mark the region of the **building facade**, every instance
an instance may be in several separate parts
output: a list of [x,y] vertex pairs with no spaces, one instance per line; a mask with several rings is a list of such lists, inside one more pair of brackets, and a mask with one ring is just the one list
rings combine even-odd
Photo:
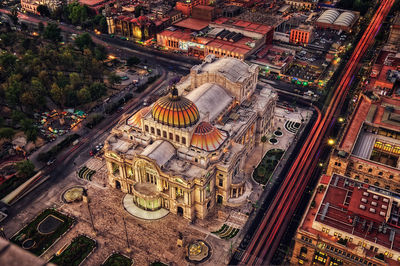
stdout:
[[298,228],[294,239],[295,243],[291,259],[292,265],[395,265],[399,265],[400,261],[399,210],[400,202],[400,194],[391,192],[362,182],[335,174],[331,176],[322,176],[318,186]]
[[339,144],[332,153],[328,164],[327,173],[329,175],[336,173],[383,188],[400,193],[400,124],[397,119],[400,112],[400,98],[393,96],[378,96],[374,94],[362,94],[357,104],[356,110],[350,119],[349,123],[345,130],[343,137]]
[[285,0],[285,4],[289,5],[293,8],[301,10],[313,10],[317,7],[318,1],[319,0]]
[[31,13],[38,14],[37,9],[38,6],[41,5],[47,6],[50,11],[53,11],[59,8],[63,5],[64,1],[62,0],[21,0],[21,5],[22,11],[25,11]]
[[247,177],[243,175],[242,171],[245,160],[261,137],[272,128],[274,111],[278,94],[265,87],[260,92],[255,90],[258,74],[258,66],[248,65],[241,60],[230,58],[217,59],[210,54],[202,64],[193,67],[186,81],[172,88],[170,94],[159,99],[151,106],[145,107],[133,115],[121,121],[105,142],[105,156],[108,172],[109,185],[132,195],[137,206],[148,211],[164,208],[189,220],[205,218],[215,203],[234,206],[234,199],[242,197],[246,190],[251,189]]
[[308,25],[301,25],[297,28],[293,29],[291,29],[290,34],[290,41],[291,43],[302,44],[307,44],[313,41],[313,27]]

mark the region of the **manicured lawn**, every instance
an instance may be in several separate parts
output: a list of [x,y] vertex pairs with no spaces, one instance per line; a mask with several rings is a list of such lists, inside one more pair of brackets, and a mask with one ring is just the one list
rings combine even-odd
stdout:
[[93,240],[83,235],[81,235],[75,238],[74,238],[70,245],[58,256],[55,256],[49,261],[59,266],[78,266],[90,253],[96,246],[96,242]]
[[[40,255],[49,247],[65,232],[73,225],[74,221],[73,219],[56,211],[52,209],[46,209],[30,223],[21,230],[17,235],[13,236],[10,240],[14,243],[20,246],[28,239],[33,240],[35,244],[28,250],[36,255]],[[48,225],[52,227],[51,229],[51,233],[45,234],[41,234],[37,229],[39,224],[46,219],[49,215],[53,216],[59,219],[58,221],[60,221],[58,225],[54,225],[54,222]],[[46,225],[46,221],[45,224],[41,225],[41,229]]]
[[254,171],[253,173],[253,177],[258,183],[262,184],[266,184],[269,179],[271,176],[275,168],[282,156],[284,152],[284,150],[277,149],[273,149],[268,151],[260,163]]
[[102,266],[128,266],[132,265],[132,259],[129,258],[123,255],[116,253],[118,254],[113,254],[109,257],[107,259]]

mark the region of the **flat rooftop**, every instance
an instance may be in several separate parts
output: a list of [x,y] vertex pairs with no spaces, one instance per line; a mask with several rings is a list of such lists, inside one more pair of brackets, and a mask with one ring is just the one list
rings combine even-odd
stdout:
[[205,28],[209,25],[209,23],[208,21],[191,18],[187,18],[187,19],[182,20],[172,25],[178,27],[199,31]]
[[345,131],[344,136],[339,146],[339,150],[343,150],[349,153],[351,153],[359,135],[361,128],[364,123],[376,127],[384,128],[389,130],[400,131],[400,109],[395,108],[400,105],[400,99],[393,97],[370,95],[369,96],[362,94],[358,102],[351,118],[348,126]]
[[220,17],[213,22],[216,24],[218,24],[231,26],[244,29],[245,30],[262,34],[264,35],[265,34],[272,30],[271,26],[258,23],[254,23],[249,21],[233,19],[232,18]]
[[332,237],[316,229],[315,222],[346,232],[348,236],[353,235],[370,241],[372,245],[375,243],[383,246],[389,250],[391,249],[400,252],[400,226],[399,222],[400,212],[399,208],[400,204],[400,195],[396,193],[342,176],[335,174],[329,179],[327,175],[320,179],[326,183],[329,180],[325,193],[317,193],[315,198],[317,211],[313,208],[308,209],[300,228],[305,231],[315,234],[332,241]]

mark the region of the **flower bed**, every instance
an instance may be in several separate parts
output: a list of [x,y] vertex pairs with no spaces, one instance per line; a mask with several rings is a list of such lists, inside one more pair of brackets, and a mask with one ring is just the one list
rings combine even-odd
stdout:
[[[25,248],[36,255],[40,255],[52,245],[62,235],[73,225],[74,220],[71,218],[52,209],[46,209],[40,214],[30,223],[12,237],[10,241],[22,247],[24,242],[28,239],[32,240],[35,244],[29,248]],[[43,234],[38,231],[38,227],[41,222],[45,220],[48,216],[53,216],[63,221],[55,228],[53,232],[47,234]]]
[[70,244],[61,254],[57,256],[53,256],[50,262],[55,264],[59,266],[77,266],[89,256],[96,246],[96,242],[92,239],[83,235],[74,238]]
[[132,259],[118,253],[115,253],[108,257],[104,263],[103,262],[102,266],[129,266],[133,264],[133,263]]
[[284,153],[284,150],[278,149],[272,149],[267,152],[262,160],[255,170],[253,172],[253,177],[255,181],[261,184],[266,184],[269,179],[271,176],[276,166]]
[[222,239],[230,239],[236,236],[240,229],[229,226],[227,224],[223,224],[221,228],[217,231],[211,233],[213,233],[217,235]]

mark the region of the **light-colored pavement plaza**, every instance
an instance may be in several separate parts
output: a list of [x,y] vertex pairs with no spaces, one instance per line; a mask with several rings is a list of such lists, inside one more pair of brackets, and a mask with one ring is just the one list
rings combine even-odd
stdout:
[[[83,201],[67,204],[61,202],[61,194],[72,185],[61,186],[59,196],[54,195],[51,202],[47,202],[46,206],[53,206],[63,213],[71,215],[76,219],[76,224],[52,247],[41,257],[47,260],[60,249],[71,242],[74,237],[81,234],[85,234],[97,241],[98,245],[94,252],[85,260],[84,265],[100,265],[112,252],[119,252],[132,258],[135,265],[147,265],[152,262],[159,261],[176,265],[186,265],[190,264],[185,260],[187,245],[195,240],[204,240],[211,246],[211,257],[202,265],[220,265],[227,264],[233,248],[238,245],[243,237],[242,230],[233,239],[225,240],[210,232],[217,231],[224,224],[237,228],[243,228],[253,207],[252,203],[256,202],[262,191],[262,187],[249,178],[249,189],[246,193],[243,202],[236,207],[230,207],[216,206],[204,221],[199,219],[192,223],[179,216],[170,213],[160,219],[154,220],[140,219],[132,215],[124,208],[123,201],[125,194],[118,190],[110,187],[107,183],[107,170],[104,161],[100,158],[93,157],[82,165],[78,165],[76,171],[84,166],[96,171],[91,181],[80,179],[75,171],[67,179],[75,185],[79,184],[85,187],[89,200],[89,204]],[[301,110],[291,113],[277,107],[274,125],[275,130],[280,128],[283,133],[278,139],[278,143],[274,145],[267,142],[256,147],[254,151],[249,158],[243,172],[250,178],[253,170],[261,160],[263,153],[276,148],[286,150],[293,141],[296,135],[284,129],[286,120],[300,122],[303,118],[306,122],[311,115],[311,111]],[[19,230],[23,225],[18,222],[19,229],[15,223],[12,228],[7,228],[7,234]],[[181,233],[183,237],[183,247],[177,246],[177,241]],[[271,133],[267,138],[273,137]],[[26,223],[28,218],[24,217]]]

